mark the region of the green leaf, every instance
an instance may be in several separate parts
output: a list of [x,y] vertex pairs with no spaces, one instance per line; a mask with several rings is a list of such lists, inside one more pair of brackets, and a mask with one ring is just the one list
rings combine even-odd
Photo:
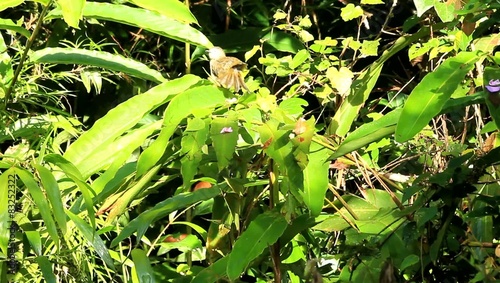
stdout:
[[304,185],[303,198],[304,202],[308,207],[312,216],[318,216],[322,210],[324,201],[325,194],[327,190],[329,181],[328,175],[330,163],[326,161],[331,153],[330,150],[314,142],[311,143],[310,152],[308,156],[308,163],[303,172],[304,176]]
[[163,127],[158,138],[143,152],[139,158],[137,170],[137,176],[140,176],[156,164],[161,158],[170,138],[175,131],[179,123],[194,112],[205,109],[213,109],[216,107],[225,103],[225,98],[221,90],[212,86],[200,86],[188,90],[176,96],[169,104],[164,113],[163,123]]
[[417,11],[417,15],[418,17],[422,16],[425,12],[434,6],[435,0],[413,0],[415,6]]
[[140,249],[133,249],[131,253],[133,262],[134,262],[134,266],[133,271],[137,277],[140,283],[155,283],[156,281],[152,267],[149,258],[146,253],[146,252]]
[[34,178],[32,174],[25,170],[20,168],[16,168],[16,172],[17,174],[28,190],[39,210],[42,217],[44,223],[51,238],[55,243],[55,244],[59,249],[59,237],[55,223],[50,212],[51,210],[46,198],[44,194],[38,185]]
[[454,20],[456,15],[455,16],[455,11],[454,2],[450,1],[451,2],[440,2],[436,1],[434,5],[435,11],[436,9],[437,14],[441,20],[441,21],[446,22],[450,22]]
[[36,261],[40,268],[45,282],[50,283],[54,283],[58,282],[56,277],[53,272],[53,266],[49,259],[45,256],[36,256]]
[[197,173],[198,165],[202,159],[203,154],[202,150],[208,137],[209,130],[208,126],[209,120],[206,124],[204,119],[196,118],[189,119],[181,141],[181,153],[183,156],[181,159],[181,172],[183,180],[183,185],[185,189],[189,188],[191,181]]
[[396,130],[396,141],[401,142],[407,141],[411,138],[426,126],[432,118],[439,114],[442,108],[470,70],[474,67],[474,63],[481,58],[477,52],[462,52],[453,57],[448,59],[432,72],[425,76],[419,84],[412,91],[406,102],[400,117]]
[[308,58],[309,60],[309,54],[308,50],[304,49],[302,49],[293,57],[292,62],[291,62],[289,67],[292,69],[295,69],[305,62]]
[[229,257],[225,257],[220,259],[213,264],[199,272],[196,276],[191,282],[192,283],[211,283],[219,281],[217,280],[222,280],[226,278],[226,273],[228,261]]
[[[29,31],[22,27],[14,23],[12,20],[8,19],[1,19],[0,17],[0,29],[2,29],[11,30],[20,34],[28,38],[32,35],[31,34]],[[4,51],[0,49],[0,53]],[[1,5],[4,3],[0,4]],[[0,9],[1,11],[1,6]]]
[[299,40],[295,37],[290,34],[280,31],[273,30],[262,37],[262,41],[279,51],[292,53],[296,53],[303,49],[304,49],[304,44]]
[[59,154],[50,154],[45,156],[45,161],[52,163],[56,165],[61,168],[64,173],[68,177],[75,183],[82,194],[85,201],[85,204],[89,218],[93,227],[95,227],[95,222],[94,205],[92,199],[95,195],[91,188],[84,180],[80,172],[74,165]]
[[25,2],[23,1],[25,0],[2,0],[0,3],[0,11],[2,11],[8,8],[16,7],[17,6]]
[[376,40],[364,40],[362,43],[361,50],[360,50],[363,56],[377,56],[378,54],[378,48],[380,43],[380,39]]
[[186,5],[183,4],[183,2],[176,0],[164,0],[160,1],[156,0],[129,0],[129,1],[142,8],[149,10],[154,11],[169,18],[171,18],[180,22],[189,24],[194,23],[198,24],[197,20]]
[[45,48],[32,53],[30,57],[31,61],[38,63],[50,63],[67,64],[88,65],[100,67],[106,69],[125,73],[135,77],[159,83],[167,81],[160,73],[152,69],[140,62],[132,59],[126,58],[120,55],[115,55],[101,51],[93,51],[75,48]]
[[238,124],[238,117],[234,111],[231,111],[226,114],[226,117],[218,117],[214,118],[211,124],[210,135],[212,142],[217,158],[217,164],[220,171],[228,166],[232,162],[238,138],[239,127]]
[[341,8],[341,16],[344,21],[349,21],[356,18],[361,17],[363,14],[363,9],[359,6],[355,6],[354,4],[350,3],[345,6],[346,7]]
[[26,238],[27,238],[30,243],[30,245],[37,256],[39,256],[43,254],[42,248],[42,244],[40,235],[39,231],[25,231]]
[[[83,164],[88,163],[88,158],[97,154],[103,155],[111,158],[117,152],[111,152],[101,151],[105,146],[111,143],[125,132],[134,126],[149,112],[172,98],[177,94],[187,89],[199,81],[198,77],[191,75],[186,75],[181,78],[164,83],[155,87],[144,93],[131,98],[110,110],[104,117],[95,122],[91,129],[86,132],[70,145],[63,156],[78,168]],[[84,177],[89,177],[87,173],[83,172]]]
[[236,241],[232,250],[228,257],[227,269],[226,271],[230,280],[234,280],[238,278],[242,272],[246,270],[251,261],[261,254],[264,250],[276,242],[286,229],[287,223],[283,215],[275,211],[267,211],[254,219],[247,228]]
[[58,4],[62,11],[63,17],[65,22],[70,26],[74,28],[78,29],[79,22],[82,17],[83,10],[86,0],[57,0],[57,4]]
[[70,210],[66,210],[66,212],[69,217],[74,223],[76,227],[82,234],[86,240],[95,250],[99,257],[103,260],[107,267],[114,271],[116,270],[114,266],[113,261],[105,244],[95,230],[90,226],[82,219],[77,215],[73,214]]
[[35,164],[35,168],[37,171],[43,186],[47,194],[47,198],[48,198],[51,204],[53,213],[56,221],[62,234],[66,234],[67,229],[66,222],[66,215],[64,211],[64,207],[59,187],[55,178],[52,174],[50,170],[38,164]]
[[388,113],[382,117],[376,120],[369,123],[364,124],[350,134],[348,136],[341,144],[334,154],[330,156],[328,160],[332,160],[351,152],[361,148],[367,145],[395,132],[395,127],[403,109],[397,109]]
[[[208,48],[214,47],[213,45],[204,34],[187,24],[182,23],[153,11],[117,4],[102,3],[94,2],[86,2],[83,12],[83,17],[116,22],[140,28],[172,39]],[[49,12],[48,19],[62,17],[62,12],[59,8]]]
[[167,199],[158,203],[152,208],[140,214],[139,216],[128,223],[117,237],[112,241],[111,246],[116,246],[121,241],[133,234],[135,232],[137,232],[137,240],[140,241],[140,240],[148,228],[151,223],[166,216],[173,211],[184,208],[195,203],[213,198],[217,196],[222,192],[219,186],[213,186],[213,187],[188,193],[182,193]]

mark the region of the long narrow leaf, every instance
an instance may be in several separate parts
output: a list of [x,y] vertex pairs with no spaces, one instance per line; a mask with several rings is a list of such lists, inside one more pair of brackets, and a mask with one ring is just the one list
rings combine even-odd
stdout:
[[[152,32],[175,40],[209,48],[213,47],[212,44],[204,34],[187,24],[182,23],[153,11],[149,11],[141,8],[134,8],[126,5],[92,2],[87,2],[83,11],[83,16],[87,18],[92,18],[102,20],[112,21],[132,26]],[[62,13],[60,9],[52,10],[48,17],[58,18],[62,17]]]
[[30,61],[37,63],[51,63],[64,64],[87,65],[94,66],[127,74],[139,78],[159,83],[167,81],[161,74],[161,73],[152,69],[140,62],[132,59],[102,51],[80,49],[78,48],[46,48],[33,52],[30,57]]

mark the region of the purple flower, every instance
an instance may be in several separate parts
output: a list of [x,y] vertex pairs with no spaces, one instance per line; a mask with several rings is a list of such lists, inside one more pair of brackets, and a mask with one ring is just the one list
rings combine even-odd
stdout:
[[487,86],[485,86],[488,91],[491,92],[496,92],[500,91],[500,80],[498,79],[494,79],[496,80],[490,80]]
[[228,133],[232,133],[233,131],[232,127],[223,127],[220,132],[222,134]]

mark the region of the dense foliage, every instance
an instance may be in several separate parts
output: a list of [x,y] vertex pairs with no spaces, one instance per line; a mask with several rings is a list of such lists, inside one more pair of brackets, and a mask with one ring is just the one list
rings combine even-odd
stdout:
[[[500,191],[499,175],[500,83],[499,27],[500,3],[495,0],[411,0],[233,1],[123,0],[94,2],[82,0],[0,0],[0,259],[0,282],[429,282],[495,282],[499,279]],[[246,62],[249,68],[244,73],[248,91],[235,92],[219,85],[210,75],[206,49],[217,46]]]

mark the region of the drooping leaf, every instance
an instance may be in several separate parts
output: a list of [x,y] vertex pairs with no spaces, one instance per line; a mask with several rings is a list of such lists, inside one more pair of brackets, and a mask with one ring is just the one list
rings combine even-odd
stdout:
[[[28,38],[32,35],[31,34],[29,31],[22,27],[14,23],[12,20],[8,19],[1,19],[0,17],[0,29],[12,30]],[[2,52],[2,51],[0,48],[0,52]],[[0,10],[2,10],[1,8],[0,6]]]
[[201,147],[205,146],[205,142],[208,137],[209,129],[207,120],[207,123],[202,119],[196,117],[192,119],[189,119],[181,141],[181,153],[183,156],[181,159],[181,172],[183,180],[183,185],[185,189],[189,188],[191,180],[196,176],[198,165],[202,159],[203,152]]
[[[125,5],[93,2],[88,1],[85,5],[83,11],[84,18],[92,18],[100,20],[112,21],[140,28],[176,40],[208,48],[214,47],[213,45],[204,34],[189,25],[160,14],[154,11],[150,11],[140,8],[136,8]],[[59,8],[49,12],[48,19],[62,17],[62,12]]]
[[178,21],[189,24],[194,23],[198,24],[197,20],[186,5],[184,5],[181,1],[175,0],[164,0],[160,1],[154,0],[129,0],[134,4],[145,9],[158,12],[160,14]]
[[82,16],[83,8],[85,4],[86,0],[57,0],[57,4],[58,4],[62,11],[63,17],[65,22],[70,26],[74,28],[78,28],[79,22],[81,20]]
[[31,61],[38,63],[51,63],[66,64],[89,65],[124,73],[132,76],[159,83],[167,81],[161,74],[161,73],[152,69],[140,62],[132,59],[102,51],[91,50],[87,50],[76,48],[45,48],[33,52],[30,56]]

